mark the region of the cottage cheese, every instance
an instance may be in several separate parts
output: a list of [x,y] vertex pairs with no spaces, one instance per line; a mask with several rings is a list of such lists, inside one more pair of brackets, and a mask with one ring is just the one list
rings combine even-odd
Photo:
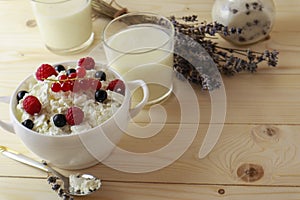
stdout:
[[99,179],[93,177],[89,178],[90,177],[84,177],[77,175],[71,175],[69,176],[70,186],[70,190],[72,193],[83,194],[87,194],[91,192],[95,191],[101,187],[101,183]]
[[[107,120],[116,112],[123,102],[124,96],[115,92],[107,90],[108,97],[106,102],[102,103],[95,101],[94,95],[95,91],[84,91],[74,92],[70,91],[66,92],[58,92],[56,93],[51,90],[51,85],[60,75],[65,74],[65,70],[57,76],[52,76],[43,81],[38,81],[34,79],[27,85],[29,86],[25,88],[29,93],[25,95],[23,99],[20,100],[16,108],[17,110],[17,117],[21,123],[26,119],[30,119],[34,122],[34,126],[33,130],[39,133],[47,135],[58,135],[75,134],[95,127]],[[84,121],[78,125],[66,125],[60,128],[55,126],[52,118],[55,114],[64,113],[70,106],[75,106],[81,108],[84,113]],[[28,95],[33,95],[38,98],[42,105],[42,111],[37,115],[31,115],[24,111],[22,101]],[[110,71],[103,69],[107,76],[107,81],[101,81],[102,85],[102,89],[106,87],[110,81],[116,78]],[[97,70],[87,70],[86,78],[93,77]]]

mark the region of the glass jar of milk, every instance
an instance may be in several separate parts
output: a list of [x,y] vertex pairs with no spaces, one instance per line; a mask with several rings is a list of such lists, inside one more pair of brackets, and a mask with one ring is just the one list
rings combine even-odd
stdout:
[[91,0],[31,0],[33,9],[37,22],[42,39],[48,49],[53,52],[58,54],[73,53],[78,52],[86,48],[93,42],[94,36],[92,29],[91,8]]
[[225,39],[235,44],[241,45],[245,45],[254,43],[262,40],[268,37],[271,30],[274,24],[275,16],[275,6],[273,0],[215,0],[212,10],[212,19],[230,28],[234,27],[243,29],[241,34],[231,34],[227,36],[222,35]]

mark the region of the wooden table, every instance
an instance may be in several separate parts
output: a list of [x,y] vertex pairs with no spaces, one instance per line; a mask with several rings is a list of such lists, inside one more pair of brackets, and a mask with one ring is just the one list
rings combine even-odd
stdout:
[[[100,164],[82,171],[98,175],[102,180],[103,185],[102,190],[88,197],[78,199],[105,199],[109,200],[142,199],[160,200],[165,199],[212,199],[273,199],[300,199],[300,134],[300,70],[298,61],[300,53],[300,28],[299,24],[300,14],[300,0],[275,0],[277,11],[276,23],[269,40],[262,42],[251,47],[256,50],[273,49],[279,50],[280,56],[278,68],[271,68],[263,67],[254,74],[243,73],[233,77],[223,77],[227,99],[227,109],[225,122],[221,137],[214,149],[205,159],[198,159],[198,152],[210,122],[211,105],[209,92],[200,90],[196,85],[194,89],[201,112],[199,122],[188,121],[180,121],[180,112],[177,101],[174,95],[161,105],[166,111],[166,123],[162,124],[157,116],[153,118],[153,123],[157,125],[163,125],[163,129],[153,137],[145,139],[139,139],[127,136],[122,139],[120,146],[130,151],[141,152],[150,152],[163,147],[169,143],[175,135],[181,124],[188,135],[190,129],[197,127],[197,135],[187,150],[173,163],[161,169],[146,173],[128,173]],[[56,55],[46,50],[42,43],[37,27],[32,23],[34,18],[29,1],[17,0],[0,1],[0,25],[0,96],[10,96],[20,80],[24,78],[35,70],[40,63],[47,62],[56,62],[80,58],[89,54],[91,50],[99,44],[100,38],[100,29],[106,22],[101,19],[94,20],[94,29],[96,36],[96,41],[89,49],[77,55],[63,56]],[[4,157],[0,155],[0,200],[59,199],[56,193],[51,190],[46,180],[47,174]],[[210,13],[213,0],[156,0],[148,1],[118,0],[120,4],[125,6],[131,11],[150,11],[160,13],[167,16],[174,15],[179,16],[197,14],[200,19],[211,21]],[[30,152],[15,135],[1,130],[0,143],[38,160],[39,158]],[[148,110],[144,109],[134,121],[140,125],[146,125],[149,121]],[[8,105],[0,104],[1,119],[9,120]],[[254,167],[260,166],[264,173],[251,169],[252,163]],[[134,166],[143,168],[143,162],[135,161]],[[249,173],[242,175],[237,175],[239,168]],[[73,172],[66,170],[60,170],[67,174]],[[253,180],[252,176],[259,176],[258,180]],[[183,105],[188,106],[190,101],[186,101]],[[225,41],[221,40],[218,42],[228,45]],[[130,165],[133,161],[124,164]]]

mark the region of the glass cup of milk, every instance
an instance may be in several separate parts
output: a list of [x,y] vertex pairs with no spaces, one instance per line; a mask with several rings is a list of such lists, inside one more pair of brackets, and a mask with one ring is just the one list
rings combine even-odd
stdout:
[[42,39],[45,44],[46,48],[55,53],[60,54],[76,53],[81,51],[85,49],[93,42],[94,38],[94,34],[92,30],[91,7],[91,0],[31,0],[32,6]]
[[[129,13],[114,19],[105,27],[102,36],[104,49],[108,64],[122,75],[126,81],[140,79],[145,81],[149,89],[149,98],[148,105],[158,103],[167,98],[172,93],[173,61],[174,39],[174,26],[166,17],[151,13]],[[142,96],[141,91],[137,90],[133,95],[133,101],[139,101]]]

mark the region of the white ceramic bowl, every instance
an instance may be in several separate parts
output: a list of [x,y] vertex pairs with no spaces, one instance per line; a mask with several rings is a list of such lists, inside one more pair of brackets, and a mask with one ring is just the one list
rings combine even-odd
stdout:
[[[6,130],[15,133],[30,150],[41,158],[47,161],[57,167],[65,169],[80,169],[92,166],[100,162],[108,156],[114,148],[121,137],[124,130],[126,130],[130,118],[136,116],[146,103],[147,103],[149,94],[145,82],[138,80],[129,82],[125,82],[123,78],[116,72],[110,68],[106,68],[118,78],[124,81],[126,88],[124,99],[122,104],[113,115],[113,116],[101,124],[91,129],[75,134],[54,136],[41,134],[31,130],[22,125],[15,116],[17,103],[16,94],[27,85],[29,81],[33,79],[35,75],[31,75],[21,82],[10,98],[9,107],[11,122],[7,123],[0,120],[0,126]],[[134,89],[138,87],[142,87],[144,94],[144,98],[138,105],[131,109],[131,93],[129,89]],[[62,62],[59,64],[68,65],[76,65],[76,61]],[[1,96],[0,101],[4,102],[7,98]],[[96,63],[96,66],[104,66],[100,63]]]

